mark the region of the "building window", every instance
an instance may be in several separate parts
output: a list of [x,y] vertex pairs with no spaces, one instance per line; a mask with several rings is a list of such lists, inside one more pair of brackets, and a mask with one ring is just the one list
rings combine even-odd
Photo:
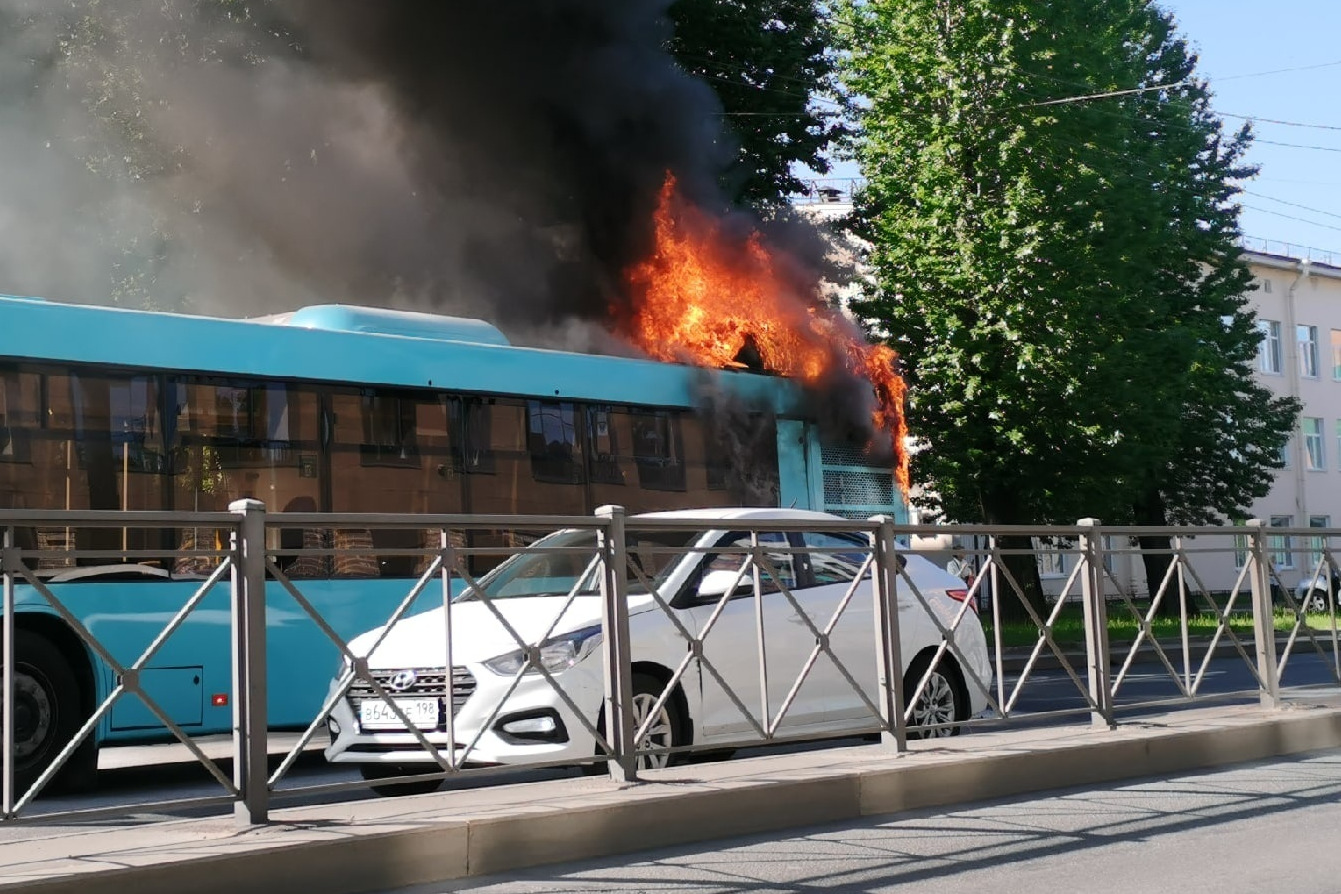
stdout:
[[[1294,555],[1291,537],[1287,535],[1273,535],[1268,537],[1267,546],[1270,562],[1278,569],[1294,569]],[[1275,528],[1289,528],[1293,522],[1293,516],[1270,516],[1270,527]]]
[[1302,428],[1304,437],[1306,468],[1313,471],[1323,471],[1327,468],[1325,458],[1325,445],[1323,429],[1323,419],[1316,417],[1303,417],[1302,422]]
[[1261,336],[1258,353],[1258,364],[1260,372],[1274,374],[1280,374],[1282,370],[1281,355],[1281,325],[1279,321],[1271,320],[1258,320],[1257,326]]
[[1307,378],[1318,378],[1318,335],[1316,326],[1298,325],[1296,328],[1299,353],[1299,367],[1301,376]]
[[1330,333],[1331,345],[1332,367],[1332,372],[1334,381],[1341,381],[1341,330],[1332,329]]
[[[1324,550],[1327,545],[1328,538],[1324,536],[1309,537],[1308,561],[1305,571],[1311,573],[1318,568],[1324,557]],[[1330,527],[1330,515],[1310,515],[1309,520],[1309,527],[1324,529]],[[1325,583],[1327,576],[1326,571],[1322,573],[1321,580]]]

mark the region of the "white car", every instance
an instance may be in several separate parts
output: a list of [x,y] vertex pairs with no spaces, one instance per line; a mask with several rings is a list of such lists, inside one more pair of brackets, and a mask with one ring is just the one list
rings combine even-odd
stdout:
[[[820,653],[781,719],[777,716],[870,550],[862,533],[759,534],[761,543],[806,547],[812,552],[766,552],[769,563],[810,620],[806,623],[767,572],[761,574],[764,662],[760,662],[759,629],[752,572],[738,573],[746,558],[739,552],[654,553],[655,547],[748,548],[751,530],[765,530],[768,520],[840,522],[836,516],[799,510],[714,509],[649,514],[628,519],[628,552],[685,630],[702,641],[702,656],[691,663],[640,746],[645,748],[730,747],[761,739],[760,730],[774,724],[777,737],[802,738],[871,730],[877,725],[877,645],[869,571],[827,637],[834,657]],[[459,760],[472,766],[591,762],[600,749],[587,723],[599,728],[604,692],[601,650],[601,608],[592,530],[568,530],[549,535],[535,546],[571,549],[569,553],[518,552],[479,581],[480,592],[467,590],[451,604],[452,650],[449,691],[444,611],[442,607],[398,621],[369,655],[384,627],[361,635],[349,643],[353,655],[366,655],[370,672],[434,747],[448,748],[447,709],[453,712],[452,740],[458,751],[475,743]],[[953,735],[961,722],[984,710],[992,673],[985,637],[975,612],[964,609],[964,583],[920,556],[908,555],[898,583],[899,626],[906,694],[919,684],[943,638],[913,587],[947,627],[959,615],[951,649],[936,666],[910,716],[924,735]],[[328,761],[358,764],[368,780],[437,770],[437,766],[401,720],[366,682],[356,680],[330,713]],[[692,645],[640,581],[630,573],[628,602],[635,717],[640,725]],[[704,530],[639,533],[639,519],[705,519]],[[527,652],[499,620],[501,615],[567,694],[566,700],[538,670],[526,666]],[[665,751],[640,756],[639,767],[665,766],[669,756]],[[379,791],[433,790],[438,779],[421,784],[377,787]],[[723,599],[734,582],[736,596]]]

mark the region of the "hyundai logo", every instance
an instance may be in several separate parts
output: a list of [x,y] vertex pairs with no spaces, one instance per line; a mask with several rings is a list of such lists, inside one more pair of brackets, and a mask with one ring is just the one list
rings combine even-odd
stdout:
[[390,679],[387,684],[389,688],[397,692],[404,692],[410,689],[415,685],[417,678],[416,671],[407,669],[396,672]]

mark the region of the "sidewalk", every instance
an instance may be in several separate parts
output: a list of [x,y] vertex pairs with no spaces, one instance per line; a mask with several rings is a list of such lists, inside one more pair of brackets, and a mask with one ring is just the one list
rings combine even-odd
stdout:
[[647,774],[644,783],[622,786],[603,778],[567,779],[397,798],[273,810],[271,826],[241,830],[230,817],[134,825],[134,820],[12,827],[15,837],[0,844],[0,893],[84,894],[266,891],[319,890],[326,894],[351,894],[690,842],[1134,777],[1162,774],[1341,746],[1341,689],[1297,693],[1279,712],[1253,706],[1189,710],[1143,718],[1110,730],[1078,726],[991,733],[912,743],[909,754],[897,757],[876,744],[679,767]]

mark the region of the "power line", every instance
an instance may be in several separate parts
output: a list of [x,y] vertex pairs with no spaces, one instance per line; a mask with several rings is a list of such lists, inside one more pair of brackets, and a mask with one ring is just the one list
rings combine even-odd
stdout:
[[1257,207],[1243,203],[1242,207],[1262,213],[1287,219],[1305,223],[1313,226],[1336,231],[1341,232],[1341,226],[1336,226],[1312,221],[1292,215]]
[[1279,74],[1313,70],[1324,68],[1341,66],[1341,60],[1331,62],[1259,72],[1210,78],[1215,82],[1244,79]]
[[1319,214],[1334,218],[1341,219],[1341,214],[1336,213],[1276,198],[1244,189],[1244,194],[1271,201],[1284,205]]
[[1019,108],[1031,108],[1058,105],[1091,100],[1138,94],[1155,91],[1172,89],[1194,83],[1193,79],[1184,79],[1184,80],[1167,84],[1098,93],[1054,99],[1025,105]]
[[1312,129],[1335,131],[1341,131],[1341,126],[1303,123],[1252,116],[1248,116],[1225,112],[1216,112],[1222,117],[1234,118],[1253,122]]
[[1253,144],[1271,145],[1281,147],[1330,152],[1341,153],[1341,147],[1333,147],[1306,145],[1266,140],[1262,140],[1254,138]]

